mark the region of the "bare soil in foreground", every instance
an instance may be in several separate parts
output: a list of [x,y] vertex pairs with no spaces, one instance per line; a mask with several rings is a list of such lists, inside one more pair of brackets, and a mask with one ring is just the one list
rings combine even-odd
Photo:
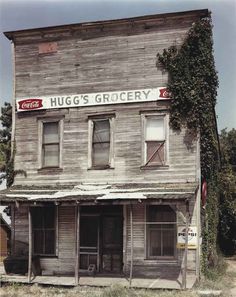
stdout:
[[[118,286],[107,288],[77,287],[72,289],[57,287],[49,287],[34,285],[24,285],[15,283],[8,285],[3,284],[0,290],[0,297],[27,297],[31,296],[38,297],[50,297],[54,296],[61,297],[138,297],[190,297],[209,296],[213,296],[214,291],[221,294],[216,296],[227,297],[236,297],[236,256],[231,258],[226,258],[225,262],[227,266],[226,273],[217,276],[211,280],[202,280],[200,284],[192,290],[182,291],[146,290],[129,289]],[[209,295],[202,295],[201,291],[208,291]]]

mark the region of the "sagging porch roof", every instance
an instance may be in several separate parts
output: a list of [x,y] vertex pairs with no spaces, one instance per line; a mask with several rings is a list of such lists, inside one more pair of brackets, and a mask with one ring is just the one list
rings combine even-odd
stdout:
[[102,202],[118,200],[123,201],[155,199],[162,199],[185,200],[191,199],[195,195],[199,185],[195,183],[177,183],[155,184],[145,183],[136,184],[138,183],[118,184],[96,184],[82,183],[78,185],[66,185],[38,187],[34,186],[14,186],[6,190],[0,191],[0,201],[4,203],[9,203],[17,201],[26,202],[50,202],[73,201],[84,202],[89,201],[98,202]]

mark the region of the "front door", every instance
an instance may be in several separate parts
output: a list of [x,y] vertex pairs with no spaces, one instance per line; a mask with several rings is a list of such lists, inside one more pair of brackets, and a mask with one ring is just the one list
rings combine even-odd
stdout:
[[122,255],[123,245],[123,223],[122,216],[114,215],[104,215],[101,222],[102,226],[101,227],[101,256],[102,272],[107,273],[122,273],[122,265],[123,259]]
[[97,215],[82,215],[80,221],[80,269],[85,270],[87,270],[91,264],[94,265],[96,270],[99,270],[99,263],[98,259],[99,249],[99,216]]
[[87,272],[92,266],[97,272],[106,273],[121,273],[123,264],[123,210],[122,206],[116,206],[87,206],[81,207],[80,228],[80,270]]

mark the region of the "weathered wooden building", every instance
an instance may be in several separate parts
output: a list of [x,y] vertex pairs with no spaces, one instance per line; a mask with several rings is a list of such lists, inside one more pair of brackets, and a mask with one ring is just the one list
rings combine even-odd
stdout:
[[11,234],[11,228],[7,222],[4,219],[1,213],[0,214],[0,262],[8,255],[10,242]]
[[165,287],[164,279],[179,281],[185,288],[187,276],[192,276],[197,279],[199,275],[200,249],[200,157],[198,140],[189,145],[187,132],[176,133],[169,126],[169,108],[171,103],[166,88],[168,76],[157,64],[156,55],[173,44],[181,45],[193,22],[209,15],[207,10],[192,11],[146,16],[126,19],[76,24],[10,32],[4,34],[13,43],[16,110],[13,114],[13,139],[15,143],[15,169],[23,170],[25,174],[17,175],[13,186],[1,194],[2,203],[12,205],[12,255],[27,255],[29,262],[29,281],[36,256],[40,261],[40,268],[43,275],[74,275],[76,285],[84,274],[117,276],[128,275],[130,282],[138,277],[144,279],[158,279],[160,286]]

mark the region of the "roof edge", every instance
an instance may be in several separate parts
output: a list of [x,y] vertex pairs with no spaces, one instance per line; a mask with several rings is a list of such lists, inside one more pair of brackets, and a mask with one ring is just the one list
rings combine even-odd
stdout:
[[3,32],[3,33],[9,40],[13,40],[15,34],[22,34],[26,33],[31,34],[38,31],[50,31],[62,30],[75,27],[88,28],[94,26],[114,24],[114,23],[119,24],[127,23],[129,22],[148,21],[152,21],[153,19],[168,18],[174,17],[177,16],[189,15],[193,14],[197,15],[201,18],[210,16],[211,12],[207,9],[201,9],[197,10],[193,10],[176,12],[148,15],[132,17],[129,18],[113,19],[97,21],[68,24],[55,26],[43,27],[28,29],[9,31]]

